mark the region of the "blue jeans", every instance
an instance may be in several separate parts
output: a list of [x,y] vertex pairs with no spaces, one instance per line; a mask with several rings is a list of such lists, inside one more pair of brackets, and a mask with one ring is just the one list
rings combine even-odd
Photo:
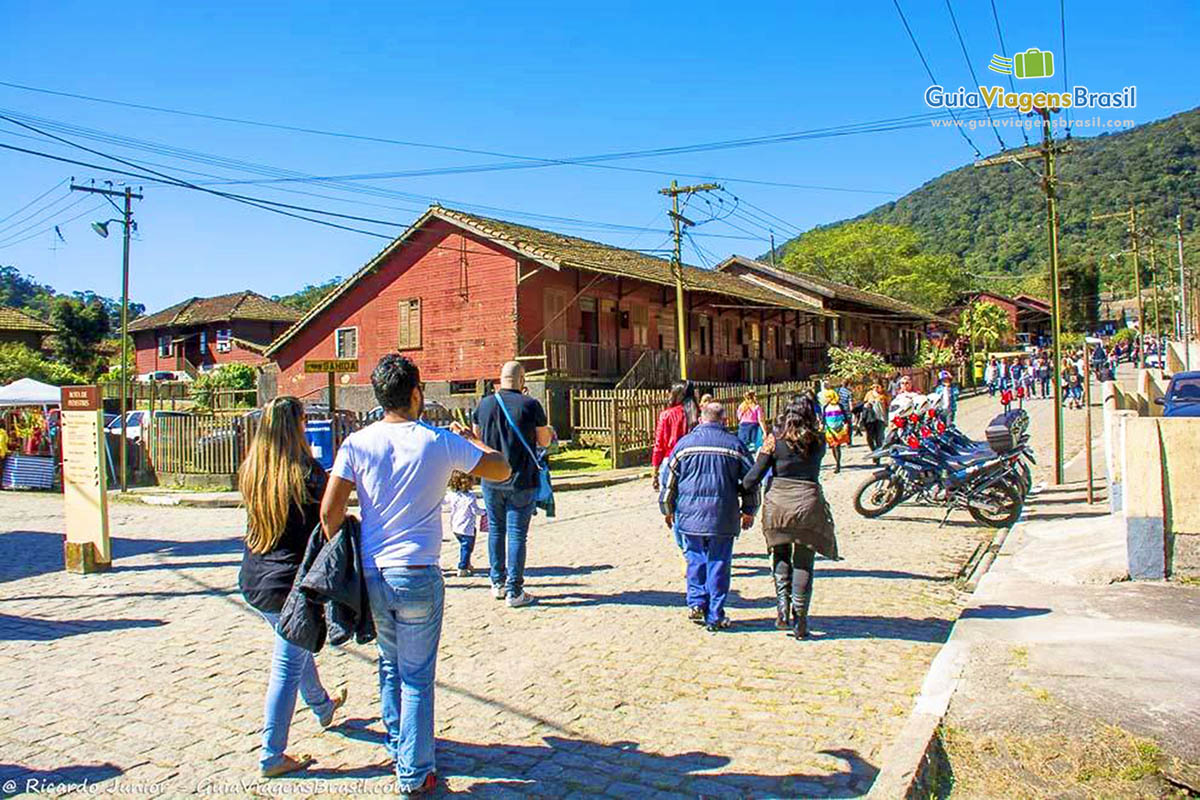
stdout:
[[420,786],[428,774],[435,771],[434,700],[437,655],[444,609],[444,584],[440,568],[434,566],[422,568],[397,567],[378,570],[368,569],[365,573],[373,618],[376,626],[379,661],[378,667],[382,717],[386,731],[384,744],[388,755],[394,760],[399,789],[408,791]]
[[741,422],[738,426],[738,439],[749,449],[754,449],[757,433],[760,427],[758,423],[748,422]]
[[464,569],[471,567],[471,558],[476,540],[476,536],[467,536],[455,534],[460,546],[458,569]]
[[489,527],[488,538],[491,583],[495,586],[503,586],[508,597],[519,596],[523,591],[528,529],[535,509],[536,488],[519,490],[496,488],[485,483],[481,489],[487,513]]
[[725,617],[724,608],[730,585],[733,547],[735,536],[700,536],[685,534],[685,556],[687,563],[687,604],[689,608],[700,608],[705,611],[706,623],[714,623]]
[[[260,767],[267,768],[279,763],[284,756],[298,691],[319,721],[333,710],[333,702],[321,684],[312,653],[289,642],[276,632],[264,712],[264,721]],[[279,613],[260,612],[274,631],[279,619]]]

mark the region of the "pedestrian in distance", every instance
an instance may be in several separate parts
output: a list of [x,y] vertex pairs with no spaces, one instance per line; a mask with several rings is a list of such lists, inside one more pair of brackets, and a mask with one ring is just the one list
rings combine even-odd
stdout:
[[433,793],[437,784],[434,732],[434,701],[436,669],[444,607],[444,581],[440,567],[442,535],[441,505],[451,474],[456,471],[495,482],[504,481],[512,472],[504,455],[480,442],[473,432],[454,422],[448,431],[421,422],[426,396],[417,365],[397,353],[383,356],[370,376],[375,396],[384,413],[382,419],[351,434],[339,448],[321,506],[321,527],[330,539],[343,525],[350,492],[356,489],[361,512],[361,555],[371,611],[377,631],[379,686],[385,750],[394,764],[401,798]]
[[959,387],[954,384],[953,377],[949,371],[941,370],[939,374],[939,384],[936,391],[938,408],[943,412],[948,423],[952,424],[955,422],[959,395]]
[[723,407],[716,402],[701,408],[701,424],[678,442],[667,463],[659,503],[667,528],[680,531],[685,542],[688,619],[698,624],[705,624],[710,632],[725,630],[731,626],[725,608],[729,590],[734,542],[738,534],[751,526],[758,506],[758,492],[743,493],[742,482],[753,465],[745,443],[726,430]]
[[991,358],[986,365],[984,372],[984,381],[988,388],[990,396],[994,396],[998,388],[999,376],[999,366],[996,358]]
[[888,421],[888,411],[890,399],[884,387],[882,379],[876,377],[872,386],[863,397],[863,415],[864,427],[868,440],[868,444],[873,453],[882,447],[885,438]]
[[849,441],[848,421],[835,390],[827,389],[821,392],[820,401],[823,418],[825,436],[827,445],[834,456],[835,466],[834,473],[840,473],[842,449]]
[[848,381],[843,380],[836,389],[839,405],[841,406],[846,423],[847,441],[847,446],[853,446],[853,436],[854,430],[852,393]]
[[488,531],[486,511],[473,491],[475,482],[472,477],[461,471],[455,471],[451,475],[442,507],[449,511],[451,531],[459,543],[460,551],[457,569],[457,577],[469,577],[473,574],[472,557],[478,530]]
[[[319,521],[319,503],[327,482],[326,472],[313,457],[305,438],[304,407],[295,397],[281,396],[267,404],[247,454],[239,470],[239,487],[247,515],[245,542],[238,587],[247,603],[274,629],[304,555],[310,535]],[[312,759],[292,757],[285,753],[298,691],[323,728],[331,727],[336,710],[345,702],[346,689],[331,697],[322,685],[313,654],[276,634],[265,703],[262,742],[259,763],[262,777],[274,777],[308,767]]]
[[832,514],[820,485],[820,469],[826,446],[823,423],[812,393],[792,397],[775,422],[773,433],[766,439],[753,467],[741,483],[744,491],[755,491],[769,473],[763,499],[762,529],[770,552],[777,603],[776,629],[788,629],[797,640],[808,638],[808,614],[812,599],[815,553],[835,560],[839,557]]
[[737,410],[738,428],[738,439],[752,452],[757,448],[766,429],[765,414],[753,390],[746,390]]
[[1051,390],[1052,368],[1050,359],[1044,354],[1038,359],[1037,370],[1037,377],[1041,395],[1044,399],[1051,396]]
[[473,418],[475,435],[489,447],[503,453],[512,471],[504,480],[483,480],[482,491],[487,512],[489,532],[488,542],[493,598],[507,601],[508,607],[517,608],[533,604],[534,598],[524,590],[524,575],[527,553],[527,538],[539,484],[541,465],[535,460],[534,448],[546,448],[553,440],[554,434],[541,403],[525,392],[525,371],[519,361],[509,361],[502,366],[498,391],[480,401]]
[[656,423],[654,441],[651,452],[651,464],[654,472],[652,480],[655,493],[661,488],[659,470],[670,454],[676,442],[690,430],[687,411],[684,405],[687,384],[678,381],[670,389],[667,406],[659,415]]

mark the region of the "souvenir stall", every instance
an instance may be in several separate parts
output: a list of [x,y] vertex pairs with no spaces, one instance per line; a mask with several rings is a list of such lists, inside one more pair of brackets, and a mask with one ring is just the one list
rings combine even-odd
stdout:
[[60,459],[59,388],[26,377],[0,388],[0,489],[54,489]]

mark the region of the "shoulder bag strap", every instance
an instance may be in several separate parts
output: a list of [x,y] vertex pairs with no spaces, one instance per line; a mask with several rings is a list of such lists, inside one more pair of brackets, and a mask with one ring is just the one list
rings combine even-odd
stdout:
[[512,418],[502,399],[502,396],[498,390],[495,394],[496,401],[509,424],[518,439],[522,444],[539,470],[542,471],[542,466],[535,453]]

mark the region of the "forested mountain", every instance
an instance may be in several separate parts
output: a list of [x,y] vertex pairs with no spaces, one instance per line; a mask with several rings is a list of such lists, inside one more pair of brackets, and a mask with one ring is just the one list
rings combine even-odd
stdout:
[[[1155,232],[1160,271],[1166,257],[1175,263],[1174,223],[1177,205],[1182,207],[1186,257],[1200,246],[1196,225],[1200,214],[1200,109],[1196,109],[1125,131],[1088,138],[1072,137],[1069,152],[1058,158],[1060,235],[1060,251],[1071,263],[1100,264],[1101,291],[1131,292],[1132,277],[1126,257],[1109,258],[1130,247],[1124,220],[1090,221],[1093,215],[1127,210],[1131,200],[1139,206],[1140,225]],[[938,177],[896,201],[878,207],[860,217],[830,227],[862,222],[909,227],[916,232],[922,253],[959,258],[973,282],[1003,291],[1034,286],[1037,280],[1024,281],[991,279],[987,276],[1022,276],[1045,271],[1047,260],[1046,202],[1035,173],[1041,174],[1041,161],[1033,160],[1027,168],[1015,165],[980,167],[968,165]],[[1149,267],[1149,244],[1142,238],[1144,267]],[[784,254],[798,247],[795,239],[783,246]],[[1030,141],[1040,141],[1040,130],[1030,132]],[[1003,132],[1011,148],[1014,133]]]

